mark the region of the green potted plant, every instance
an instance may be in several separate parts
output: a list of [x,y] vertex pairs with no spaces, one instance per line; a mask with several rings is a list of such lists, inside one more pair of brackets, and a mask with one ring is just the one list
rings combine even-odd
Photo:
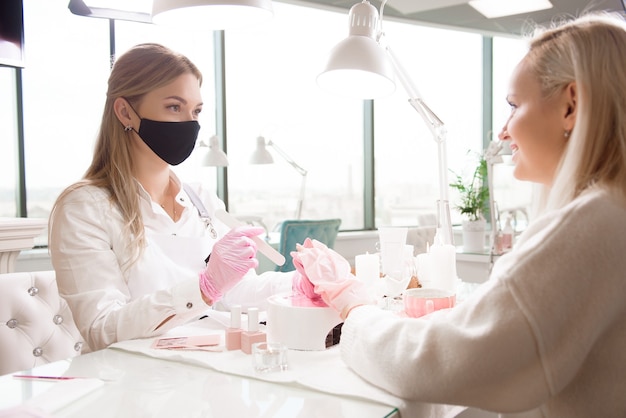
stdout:
[[487,181],[488,177],[487,160],[481,155],[469,181],[460,175],[453,172],[457,180],[449,185],[458,191],[459,195],[459,200],[455,207],[464,218],[462,226],[463,232],[463,246],[465,251],[470,252],[483,252],[485,248],[486,215],[489,213],[489,190]]

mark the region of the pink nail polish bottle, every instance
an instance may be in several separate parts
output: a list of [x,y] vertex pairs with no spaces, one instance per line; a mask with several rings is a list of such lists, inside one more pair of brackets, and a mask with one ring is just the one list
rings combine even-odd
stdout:
[[231,307],[230,318],[230,327],[225,330],[225,345],[227,350],[236,350],[241,349],[241,336],[243,331],[241,328],[241,305],[235,305]]
[[266,342],[266,333],[259,331],[258,312],[258,308],[248,308],[248,330],[241,333],[241,349],[244,353],[251,354],[252,346],[255,343],[262,342]]

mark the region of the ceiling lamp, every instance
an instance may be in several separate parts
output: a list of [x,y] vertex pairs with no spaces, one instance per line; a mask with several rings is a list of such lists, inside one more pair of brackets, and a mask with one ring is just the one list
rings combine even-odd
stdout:
[[489,19],[533,12],[552,8],[553,6],[551,2],[547,0],[533,0],[513,1],[491,0],[471,0],[468,4]]
[[159,24],[177,25],[181,26],[207,28],[219,30],[249,26],[273,17],[272,0],[153,0],[152,19],[154,23]]

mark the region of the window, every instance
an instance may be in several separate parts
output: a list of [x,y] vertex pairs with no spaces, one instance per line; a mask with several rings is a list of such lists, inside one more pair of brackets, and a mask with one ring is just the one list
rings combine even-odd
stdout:
[[[108,20],[73,15],[67,8],[67,0],[30,0],[24,4],[26,60],[23,76],[27,203],[28,216],[47,218],[57,195],[67,186],[81,178],[91,162],[93,148],[100,123],[110,69]],[[119,54],[138,42],[161,42],[178,51],[189,55],[203,72],[206,103],[203,113],[201,139],[214,130],[213,107],[213,75],[212,32],[197,33],[184,30],[160,27],[148,24],[116,21],[116,49]],[[10,149],[1,158],[11,158],[10,163],[2,164],[3,181],[2,194],[2,211],[12,211],[11,216],[15,216],[14,189],[5,187],[5,182],[10,181],[15,152]],[[201,181],[204,173],[191,158],[188,163],[177,167],[189,181]],[[2,100],[1,106],[14,106],[13,101]],[[12,112],[2,112],[2,118],[13,118]],[[1,83],[7,83],[4,68]],[[2,123],[3,130],[13,125]],[[17,136],[9,132],[11,139]]]
[[[527,51],[527,44],[525,40],[517,38],[494,37],[493,42],[493,128],[493,135],[495,139],[508,119],[510,108],[506,100],[511,75],[515,67]],[[501,213],[508,212],[515,214],[518,222],[515,229],[520,230],[525,228],[527,218],[520,216],[523,210],[528,211],[533,196],[532,183],[516,180],[513,175],[514,166],[510,164],[510,157],[504,156],[505,163],[494,165],[493,175],[494,191],[494,198]],[[507,219],[500,218],[502,228]]]
[[27,212],[29,217],[47,218],[56,198],[63,188],[80,179],[90,163],[95,139],[100,121],[109,69],[108,21],[101,19],[91,19],[73,15],[67,8],[67,0],[28,0],[24,4],[25,46],[25,66],[23,70],[25,161],[27,197]]
[[[482,151],[482,39],[480,35],[386,21],[384,28],[388,43],[428,105],[443,121],[447,130],[447,152],[449,168],[456,172],[462,171],[468,160],[467,150]],[[439,185],[437,145],[429,129],[416,111],[408,102],[409,95],[398,81],[396,91],[391,97],[375,100],[375,126],[376,226],[403,226],[429,223],[437,211],[436,201],[440,198]],[[459,216],[454,210],[454,197],[451,190],[449,198],[453,223]]]
[[321,90],[315,81],[331,48],[346,35],[347,14],[326,11],[274,2],[274,17],[271,23],[248,29],[226,32],[226,56],[227,126],[229,169],[229,209],[235,214],[262,215],[267,225],[271,227],[285,218],[295,218],[303,178],[270,147],[268,151],[273,155],[274,165],[250,165],[249,159],[256,146],[256,138],[260,135],[274,142],[297,163],[307,170],[302,218],[325,218],[342,217],[342,230],[363,228],[363,102],[335,97]]
[[[393,96],[374,102],[376,185],[364,184],[364,102],[342,98],[321,90],[315,83],[330,50],[347,35],[347,13],[274,2],[275,19],[255,27],[225,31],[226,127],[229,210],[236,215],[260,215],[269,227],[296,215],[300,193],[304,187],[303,218],[342,217],[342,230],[356,230],[365,228],[364,188],[375,187],[376,225],[415,225],[419,216],[434,213],[439,196],[436,143],[416,111],[407,103],[408,96],[400,84]],[[25,56],[23,79],[27,203],[28,217],[46,217],[61,190],[82,177],[90,162],[99,125],[111,60],[108,20],[75,16],[67,9],[67,0],[30,0],[24,4]],[[479,34],[425,27],[385,20],[387,40],[428,103],[447,125],[448,166],[455,171],[462,169],[469,149],[479,151],[482,147],[481,120],[482,38]],[[207,142],[216,131],[215,74],[214,33],[208,30],[195,30],[116,20],[114,45],[117,56],[140,42],[158,42],[189,56],[204,74],[200,140]],[[16,102],[12,94],[2,98],[0,135],[9,139],[0,143],[1,182],[0,213],[13,217],[16,211]],[[274,165],[250,165],[249,160],[260,135],[273,142],[308,172],[305,179],[274,150],[267,148],[274,158]],[[199,168],[198,159],[204,150],[197,150],[187,162],[173,169],[187,181],[201,181],[210,186],[218,185],[215,167]],[[0,88],[14,91],[16,69],[0,68]]]
[[514,69],[527,51],[527,43],[524,39],[518,38],[493,37],[493,126],[494,138],[498,134],[509,116],[510,108],[506,100],[509,89],[509,82]]
[[3,93],[0,100],[0,217],[14,217],[17,213],[16,201],[17,171],[17,125],[16,102],[15,87],[16,83],[15,76],[15,69],[6,67],[0,67],[0,89]]

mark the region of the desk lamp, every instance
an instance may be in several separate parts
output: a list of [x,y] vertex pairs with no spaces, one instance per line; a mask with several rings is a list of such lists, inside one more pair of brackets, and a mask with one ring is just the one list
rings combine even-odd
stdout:
[[272,17],[273,11],[271,0],[154,0],[152,11],[152,22],[159,24],[178,24],[188,26],[205,27],[217,30],[231,28],[248,26]]
[[220,149],[217,135],[216,137],[214,134],[209,140],[208,144],[201,140],[197,146],[204,148],[208,148],[208,150],[201,160],[201,166],[205,167],[209,166],[220,167],[224,167],[229,165],[228,160],[226,154]]
[[442,121],[427,105],[391,49],[388,44],[383,44],[382,17],[385,4],[387,0],[383,0],[380,9],[380,20],[378,10],[366,0],[351,7],[349,14],[349,36],[338,44],[331,52],[326,68],[317,78],[318,84],[324,89],[343,93],[348,96],[366,99],[372,99],[391,94],[395,89],[394,77],[397,77],[409,96],[408,102],[417,112],[429,128],[438,147],[438,166],[440,195],[437,205],[437,234],[436,243],[453,246],[453,238],[448,197],[446,130]]
[[296,219],[301,219],[302,208],[305,195],[305,190],[306,178],[308,171],[299,165],[279,147],[271,140],[266,141],[264,137],[260,136],[257,139],[257,145],[256,149],[252,155],[250,161],[251,164],[272,164],[274,161],[272,156],[266,148],[266,146],[270,146],[288,163],[302,176],[300,195],[296,212]]

